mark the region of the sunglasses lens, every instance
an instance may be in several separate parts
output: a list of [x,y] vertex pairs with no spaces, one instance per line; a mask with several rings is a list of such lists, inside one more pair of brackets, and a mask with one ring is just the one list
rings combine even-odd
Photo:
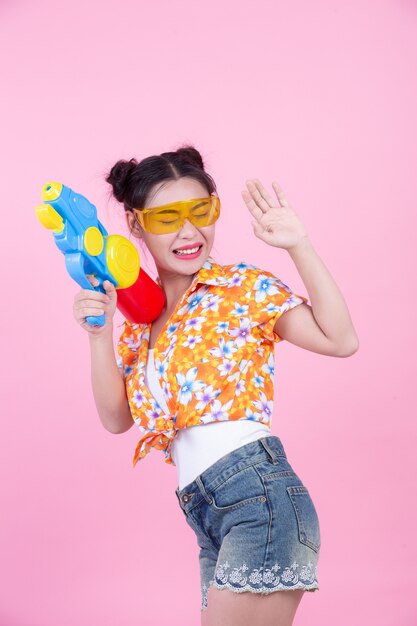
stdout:
[[156,234],[163,234],[177,231],[179,229],[181,220],[181,215],[179,211],[171,210],[161,210],[148,214],[148,222],[149,232]]
[[188,219],[196,226],[205,226],[210,225],[215,222],[216,216],[216,206],[214,201],[208,199],[203,201],[196,206],[192,207],[189,211],[188,215]]
[[203,205],[198,207],[190,213],[190,219],[194,225],[199,226],[206,226],[211,225],[216,222],[219,216],[220,212],[220,199],[216,196],[211,196]]
[[198,201],[192,200],[187,204],[179,203],[182,208],[178,210],[173,206],[169,206],[161,208],[143,215],[143,227],[149,232],[156,234],[164,234],[178,231],[183,225],[185,219],[189,219],[192,224],[197,227],[204,227],[212,224],[218,219],[220,212],[220,201],[218,197],[213,195],[207,198],[204,198]]

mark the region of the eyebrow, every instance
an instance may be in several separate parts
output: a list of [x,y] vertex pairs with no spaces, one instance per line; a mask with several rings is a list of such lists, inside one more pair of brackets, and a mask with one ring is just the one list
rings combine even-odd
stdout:
[[202,202],[200,202],[200,203],[192,207],[193,209],[198,208],[201,206],[203,206],[209,203],[206,201]]
[[[158,212],[163,213],[172,213],[176,211],[177,210],[173,208],[171,209],[162,209]],[[192,209],[195,209],[205,205],[209,203],[206,201],[203,202],[201,202],[192,207]]]

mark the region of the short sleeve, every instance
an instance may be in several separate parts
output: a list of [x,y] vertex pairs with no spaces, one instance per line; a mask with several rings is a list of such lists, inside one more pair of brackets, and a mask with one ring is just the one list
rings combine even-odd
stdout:
[[291,288],[278,278],[268,271],[261,270],[257,270],[257,274],[253,283],[253,290],[251,296],[251,317],[258,322],[262,330],[262,334],[265,339],[277,343],[283,339],[274,330],[275,324],[283,313],[303,303],[308,303],[307,297],[294,293]]
[[135,331],[138,327],[137,323],[133,325],[126,320],[124,323],[124,327],[117,344],[117,352],[118,354],[116,358],[117,365],[122,371],[124,380],[132,371],[134,362],[137,357],[137,352],[138,344],[137,335]]

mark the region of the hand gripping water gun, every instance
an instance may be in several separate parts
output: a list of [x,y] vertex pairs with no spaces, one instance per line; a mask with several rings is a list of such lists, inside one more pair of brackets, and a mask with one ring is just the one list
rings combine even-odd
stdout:
[[[42,225],[53,232],[56,245],[64,253],[67,272],[81,287],[106,293],[103,286],[104,279],[112,282],[117,290],[117,306],[126,319],[133,323],[146,323],[154,321],[161,313],[164,303],[164,296],[162,290],[140,266],[138,251],[130,241],[121,235],[109,235],[97,217],[96,207],[83,196],[58,182],[49,182],[42,188],[42,199],[45,204],[38,205],[35,210],[38,218]],[[91,325],[103,326],[105,322],[105,314],[98,316],[87,316],[86,320]],[[100,283],[95,288],[87,278],[87,274],[93,274]]]

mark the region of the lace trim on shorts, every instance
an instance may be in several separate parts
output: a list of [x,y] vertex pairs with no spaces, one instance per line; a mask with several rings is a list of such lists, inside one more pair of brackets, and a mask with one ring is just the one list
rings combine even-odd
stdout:
[[[209,582],[209,587],[213,586],[218,589],[222,589],[227,588],[235,592],[243,592],[248,591],[267,594],[277,590],[300,589],[304,589],[307,591],[314,591],[319,589],[317,578],[317,566],[310,562],[306,565],[300,566],[295,560],[290,567],[286,567],[279,575],[278,572],[281,568],[276,562],[271,568],[265,568],[255,569],[248,575],[244,573],[249,569],[245,563],[240,567],[235,567],[228,572],[231,567],[227,560],[222,564],[217,564],[215,572],[215,579]],[[207,585],[203,585],[203,589],[202,610],[207,608],[208,602],[208,589]]]

